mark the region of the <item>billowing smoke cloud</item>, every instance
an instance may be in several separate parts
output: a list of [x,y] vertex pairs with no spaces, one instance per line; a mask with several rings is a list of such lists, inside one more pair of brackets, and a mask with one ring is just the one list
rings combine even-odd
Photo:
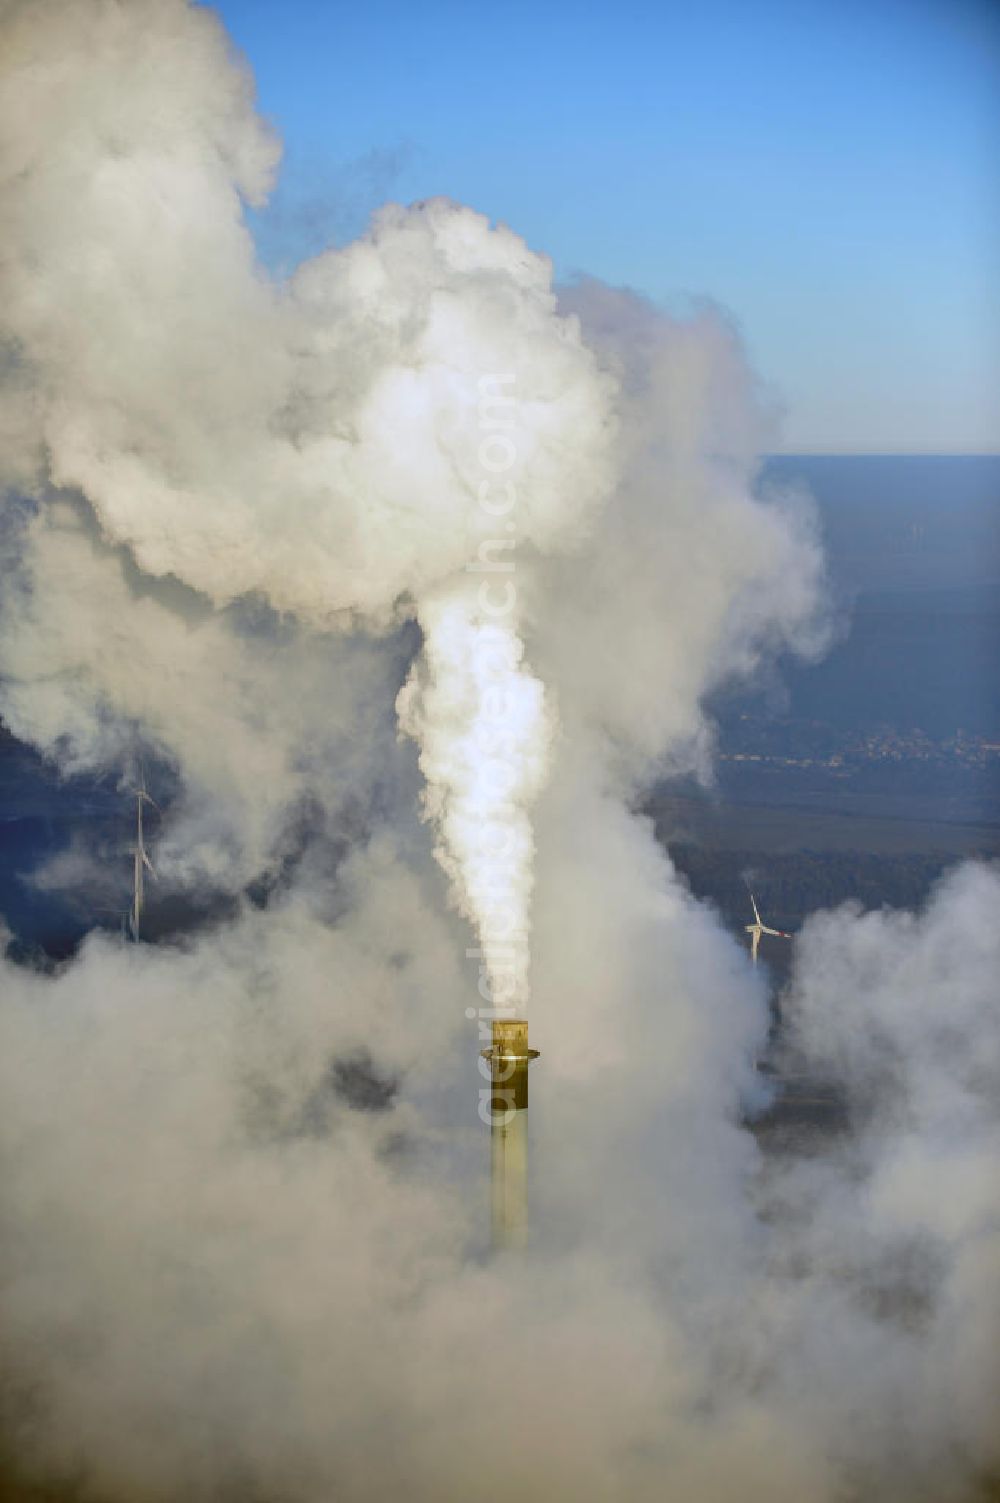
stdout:
[[[557,313],[549,262],[472,211],[442,202],[382,210],[365,239],[314,258],[281,287],[262,276],[240,214],[241,200],[258,201],[269,181],[276,149],[254,114],[246,78],[226,62],[224,40],[211,17],[170,6],[99,7],[96,36],[89,36],[87,5],[17,8],[10,28],[14,63],[8,97],[7,221],[12,227],[4,333],[32,392],[14,473],[31,472],[87,496],[106,539],[124,545],[145,574],[178,579],[220,607],[252,594],[312,625],[367,622],[379,629],[415,609],[428,641],[428,663],[413,675],[404,706],[406,726],[422,741],[422,765],[458,905],[482,927],[481,870],[469,823],[484,814],[482,775],[469,787],[468,746],[484,719],[480,639],[499,613],[482,591],[459,606],[454,582],[466,567],[488,570],[513,543],[542,552],[578,545],[607,489],[608,390],[572,318]],[[548,724],[535,682],[522,670],[516,611],[507,611],[503,694],[520,726],[504,751],[509,786],[490,800],[489,823],[507,858],[518,935],[526,936],[531,840],[525,809],[545,761]],[[134,78],[145,94],[122,93],[116,72],[143,25]],[[513,497],[497,540],[495,483],[502,472],[500,495]],[[206,71],[225,78],[218,98],[205,87]],[[517,399],[500,403],[490,382]],[[31,735],[30,714],[15,727]]]
[[1000,1020],[996,984],[1000,951],[993,916],[1000,893],[998,869],[969,864],[944,880],[925,913],[860,912],[850,906],[813,916],[800,937],[788,998],[789,1047],[842,1089],[850,1106],[852,1131],[848,1140],[820,1166],[797,1166],[776,1178],[772,1194],[791,1230],[782,1258],[804,1287],[830,1291],[855,1327],[861,1316],[873,1316],[887,1336],[855,1370],[853,1391],[829,1392],[829,1400],[852,1419],[857,1475],[895,1466],[898,1495],[940,1497],[965,1496],[956,1478],[964,1472],[997,1475],[996,1407],[1000,1388],[996,1311],[1000,1256],[996,1174],[1000,1145]]
[[[769,422],[732,326],[714,308],[674,321],[633,294],[586,282],[556,296],[547,261],[473,211],[442,202],[381,211],[367,235],[275,282],[257,264],[242,207],[267,195],[278,151],[253,111],[251,83],[210,12],[173,0],[4,6],[4,584],[0,609],[0,713],[66,771],[120,770],[139,745],[178,788],[157,834],[156,865],[166,888],[230,896],[229,918],[169,945],[124,946],[97,932],[52,976],[2,961],[0,1119],[3,1442],[20,1471],[97,1499],[438,1499],[875,1500],[973,1500],[997,1463],[988,1407],[997,1390],[986,1316],[998,1245],[986,1193],[996,1148],[997,1009],[985,977],[996,967],[997,875],[977,867],[951,877],[923,916],[820,915],[804,932],[787,1007],[797,1054],[838,1083],[853,1131],[808,1153],[763,1157],[740,1117],[768,1094],[753,1066],[769,1027],[761,979],[677,880],[632,797],[660,769],[711,772],[705,691],[784,648],[808,654],[822,646],[822,559],[808,513],[753,498],[754,465]],[[488,1002],[526,1001],[529,933],[536,1066],[534,1244],[519,1260],[487,1258],[475,1013]]]

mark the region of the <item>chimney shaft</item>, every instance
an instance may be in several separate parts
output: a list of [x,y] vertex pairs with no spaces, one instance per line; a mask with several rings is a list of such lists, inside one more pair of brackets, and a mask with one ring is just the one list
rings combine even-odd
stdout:
[[492,1240],[495,1249],[521,1248],[527,1241],[527,1140],[528,1068],[530,1060],[538,1056],[538,1051],[528,1047],[528,1025],[526,1020],[494,1020],[492,1028],[492,1047],[481,1052],[491,1061],[491,1180]]

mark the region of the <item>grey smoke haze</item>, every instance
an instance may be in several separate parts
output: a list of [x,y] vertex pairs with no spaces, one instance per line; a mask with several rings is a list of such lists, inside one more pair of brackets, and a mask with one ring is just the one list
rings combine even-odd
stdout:
[[[824,637],[822,555],[807,510],[753,500],[750,485],[771,421],[728,319],[709,306],[678,322],[634,295],[586,281],[556,297],[547,260],[470,209],[444,202],[383,209],[366,235],[274,282],[257,265],[242,210],[268,193],[278,148],[253,111],[252,84],[211,13],[173,0],[4,5],[4,466],[8,497],[0,626],[0,714],[65,769],[120,772],[138,744],[170,768],[181,790],[156,837],[165,888],[237,896],[236,918],[171,946],[123,946],[98,933],[53,977],[2,962],[0,1119],[5,1444],[28,1475],[74,1481],[84,1498],[441,1499],[897,1500],[962,1503],[1000,1462],[994,1437],[998,1049],[996,873],[973,866],[950,877],[923,915],[818,914],[800,938],[788,1001],[797,1051],[844,1085],[856,1131],[812,1159],[765,1163],[739,1112],[764,1096],[753,1062],[768,1032],[764,988],[741,952],[682,887],[631,799],[663,767],[711,774],[706,691],[787,649],[814,655]],[[480,504],[480,377],[513,373],[518,615],[503,625],[511,702],[521,705],[517,798],[489,813],[511,834],[531,958],[535,1160],[534,1245],[521,1260],[487,1259],[475,1027],[476,815],[477,606],[465,567],[490,535]],[[352,1107],[332,1062],[363,1059],[399,1089],[382,1111]],[[274,871],[304,821],[309,835],[297,872],[261,909],[239,899],[250,880]]]

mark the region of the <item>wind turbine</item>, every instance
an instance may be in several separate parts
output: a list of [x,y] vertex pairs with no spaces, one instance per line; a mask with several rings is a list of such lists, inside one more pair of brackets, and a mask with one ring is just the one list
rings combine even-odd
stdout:
[[138,943],[140,935],[140,920],[144,905],[144,868],[156,879],[156,873],[145,847],[143,827],[143,804],[148,803],[157,808],[159,807],[145,789],[144,779],[140,776],[140,783],[134,791],[136,799],[136,842],[133,848],[134,870],[133,900],[129,918],[129,926],[133,941]]
[[769,927],[762,923],[752,891],[750,895],[756,922],[745,926],[746,931],[752,935],[751,944],[752,963],[756,966],[759,943],[762,934],[790,939],[792,936],[784,931],[780,931]]

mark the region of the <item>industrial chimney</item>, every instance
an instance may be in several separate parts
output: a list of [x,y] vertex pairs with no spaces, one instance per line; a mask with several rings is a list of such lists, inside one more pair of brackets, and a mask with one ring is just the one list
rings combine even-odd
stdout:
[[494,1020],[492,1026],[492,1046],[480,1052],[491,1062],[491,1193],[493,1246],[496,1250],[524,1247],[527,1237],[527,1125],[529,1061],[538,1057],[539,1051],[528,1047],[528,1024],[526,1020]]

